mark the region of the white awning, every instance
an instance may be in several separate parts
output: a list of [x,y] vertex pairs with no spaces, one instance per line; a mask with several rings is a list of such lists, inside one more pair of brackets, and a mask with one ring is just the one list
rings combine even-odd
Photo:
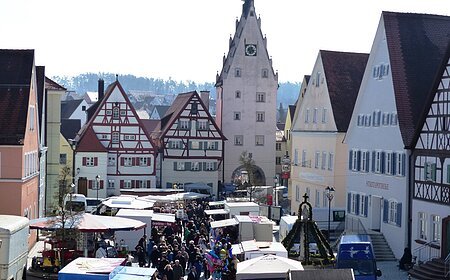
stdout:
[[237,222],[234,218],[232,219],[228,219],[216,221],[211,222],[211,228],[215,228],[231,226],[239,224],[238,221]]
[[204,210],[205,214],[210,215],[225,215],[229,214],[229,210],[227,209],[214,209],[210,210]]
[[152,226],[169,226],[175,223],[175,215],[173,214],[155,213],[153,213],[152,218]]
[[210,207],[211,206],[215,206],[224,205],[225,203],[225,201],[223,200],[221,201],[211,201],[208,203]]

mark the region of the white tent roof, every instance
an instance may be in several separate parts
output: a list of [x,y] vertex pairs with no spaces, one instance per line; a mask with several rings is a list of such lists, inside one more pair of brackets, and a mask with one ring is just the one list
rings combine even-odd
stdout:
[[175,223],[175,216],[174,214],[162,213],[153,213],[152,218],[152,222],[156,221],[163,222],[171,223]]
[[205,214],[210,215],[217,215],[222,214],[224,215],[229,214],[229,210],[223,209],[214,209],[210,210],[204,210]]
[[121,209],[117,212],[116,216],[127,217],[152,217],[153,213],[153,210],[134,209]]
[[274,255],[266,255],[259,257],[238,263],[237,268],[236,280],[253,279],[281,278],[286,278],[288,271],[297,270],[304,270],[302,264],[298,261]]
[[211,201],[208,203],[210,207],[211,206],[217,206],[224,205],[225,203],[225,201],[223,200],[221,201]]
[[123,195],[119,196],[111,197],[103,201],[102,200],[102,204],[107,206],[111,208],[117,208],[138,209],[144,209],[153,207],[154,203],[154,201],[135,196],[126,195]]
[[239,224],[239,222],[235,220],[237,219],[231,218],[233,219],[228,219],[216,221],[211,222],[211,228],[216,228],[230,226]]

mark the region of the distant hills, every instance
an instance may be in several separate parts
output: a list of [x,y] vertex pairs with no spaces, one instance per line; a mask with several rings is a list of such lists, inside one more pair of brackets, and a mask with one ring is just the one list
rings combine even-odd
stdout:
[[[215,98],[215,91],[214,82],[208,83],[197,83],[193,81],[176,81],[171,79],[167,80],[142,77],[137,77],[128,73],[127,75],[119,75],[118,79],[126,91],[132,90],[147,91],[159,94],[176,94],[196,90],[205,90],[210,91],[211,98]],[[116,80],[116,75],[112,73],[85,73],[73,77],[63,76],[56,76],[50,77],[55,81],[69,90],[74,91],[80,94],[90,91],[97,91],[98,85],[98,79],[101,78],[105,81],[105,87]],[[288,105],[293,105],[297,99],[301,83],[295,82],[285,82],[279,84],[277,103],[277,108],[281,102],[286,109]]]

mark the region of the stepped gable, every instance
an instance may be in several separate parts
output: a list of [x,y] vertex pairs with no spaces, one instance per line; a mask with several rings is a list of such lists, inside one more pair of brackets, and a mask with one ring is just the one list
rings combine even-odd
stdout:
[[415,131],[418,126],[419,120],[424,107],[425,101],[446,51],[450,36],[450,17],[436,15],[403,13],[383,12],[383,16],[386,34],[386,39],[389,53],[394,90],[400,129],[403,141],[406,148],[412,147]]
[[321,50],[320,53],[322,60],[327,85],[333,113],[337,129],[340,132],[346,132],[350,121],[365,69],[369,55],[364,53],[337,52]]
[[1,130],[0,141],[0,145],[22,145],[25,134],[27,119],[29,98],[31,86],[31,77],[34,64],[34,50],[0,50],[0,132]]

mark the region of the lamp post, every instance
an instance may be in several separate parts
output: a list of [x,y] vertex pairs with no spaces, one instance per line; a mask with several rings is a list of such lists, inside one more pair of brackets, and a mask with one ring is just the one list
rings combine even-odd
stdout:
[[100,176],[98,175],[95,177],[96,181],[96,198],[98,202],[98,192],[100,185]]
[[278,206],[278,191],[277,189],[279,181],[278,176],[276,176],[272,179],[274,179],[274,199],[275,201],[274,206]]
[[330,241],[330,230],[331,212],[331,203],[334,197],[335,188],[328,186],[325,188],[326,192],[326,196],[328,200],[328,241]]

